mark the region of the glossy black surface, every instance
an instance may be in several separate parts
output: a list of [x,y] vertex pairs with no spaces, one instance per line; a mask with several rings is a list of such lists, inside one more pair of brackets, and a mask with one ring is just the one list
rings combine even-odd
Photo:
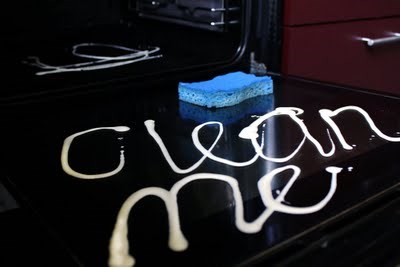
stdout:
[[[150,197],[140,202],[132,211],[129,223],[131,252],[137,261],[137,266],[151,266],[161,261],[171,266],[222,266],[249,265],[269,258],[276,252],[323,227],[330,225],[371,202],[378,196],[393,190],[400,180],[400,168],[397,161],[400,144],[384,141],[374,134],[361,116],[354,112],[344,113],[335,119],[349,143],[357,146],[351,151],[343,151],[334,135],[333,139],[337,147],[336,153],[330,158],[323,158],[311,143],[307,142],[296,156],[286,163],[276,164],[260,159],[248,167],[233,167],[207,159],[198,169],[186,175],[176,174],[171,170],[154,141],[146,131],[143,122],[149,119],[155,120],[157,130],[178,166],[186,168],[202,157],[191,142],[191,131],[203,121],[218,120],[224,123],[224,133],[213,153],[218,156],[237,161],[245,161],[254,156],[254,150],[249,141],[238,138],[239,131],[254,121],[253,115],[261,115],[278,107],[291,106],[301,108],[305,111],[301,117],[311,133],[328,152],[330,145],[325,124],[319,116],[318,110],[323,108],[334,109],[349,105],[359,106],[368,112],[380,130],[389,136],[400,136],[399,99],[391,98],[323,85],[274,78],[275,95],[248,101],[229,109],[211,110],[188,106],[177,101],[177,81],[145,87],[126,87],[81,96],[49,99],[41,102],[10,105],[1,108],[2,138],[2,164],[3,174],[20,200],[42,220],[58,239],[63,241],[78,263],[88,266],[103,266],[107,264],[109,240],[119,208],[128,196],[141,188],[153,186],[169,189],[177,181],[190,174],[202,172],[209,172],[229,175],[237,179],[244,201],[245,219],[252,222],[265,208],[258,194],[257,182],[261,177],[277,167],[293,164],[301,168],[302,174],[284,200],[294,206],[309,206],[318,202],[327,194],[331,175],[324,170],[329,166],[343,167],[343,171],[338,176],[338,186],[334,196],[323,210],[309,215],[293,215],[274,212],[258,234],[244,234],[235,228],[234,202],[230,188],[221,182],[210,181],[192,182],[178,194],[182,229],[189,242],[189,249],[183,252],[172,252],[167,245],[168,228],[165,208],[161,200]],[[99,180],[80,180],[64,173],[59,162],[63,140],[72,134],[92,127],[127,125],[132,130],[122,134],[106,131],[88,134],[77,139],[71,148],[70,165],[81,172],[94,173],[107,171],[118,165],[120,145],[124,145],[126,160],[125,168],[115,176]],[[280,117],[268,121],[266,128],[266,153],[272,156],[289,155],[304,137],[298,127],[289,119]],[[200,138],[206,148],[212,143],[217,132],[215,126],[203,130]],[[276,178],[272,189],[283,189],[290,172]]]

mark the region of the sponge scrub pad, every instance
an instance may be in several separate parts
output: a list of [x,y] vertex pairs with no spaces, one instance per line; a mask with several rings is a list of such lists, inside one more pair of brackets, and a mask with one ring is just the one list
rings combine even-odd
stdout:
[[217,108],[235,105],[245,100],[256,96],[270,94],[273,92],[273,86],[272,79],[268,76],[258,77],[252,74],[246,74],[242,72],[235,72],[215,77],[211,80],[191,83],[179,83],[178,90],[180,100],[194,104],[211,108],[212,106]]

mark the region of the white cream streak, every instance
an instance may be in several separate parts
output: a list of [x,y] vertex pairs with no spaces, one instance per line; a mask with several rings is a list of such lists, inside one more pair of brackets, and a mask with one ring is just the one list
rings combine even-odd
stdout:
[[365,119],[369,125],[373,132],[374,132],[381,138],[390,142],[400,142],[400,137],[391,137],[386,135],[379,130],[367,112],[361,108],[356,106],[344,106],[346,107],[339,108],[334,111],[327,109],[323,109],[319,110],[321,118],[325,120],[335,133],[343,148],[347,150],[351,150],[354,148],[348,144],[345,140],[340,130],[336,124],[331,118],[332,117],[336,116],[340,113],[344,111],[356,111],[362,115]]
[[[303,110],[295,107],[281,107],[260,117],[240,132],[239,137],[246,139],[250,139],[255,150],[256,154],[252,159],[244,162],[236,162],[213,155],[212,151],[222,135],[223,131],[223,127],[220,122],[212,121],[204,123],[196,127],[192,133],[192,139],[195,146],[203,155],[197,162],[187,169],[182,169],[178,167],[172,159],[161,138],[155,130],[155,124],[154,120],[149,120],[145,121],[145,125],[148,132],[154,139],[157,143],[170,167],[177,173],[182,174],[188,173],[196,169],[207,158],[228,165],[238,167],[242,167],[250,165],[256,161],[260,157],[268,161],[280,163],[286,162],[293,158],[300,150],[304,144],[306,139],[312,142],[320,154],[324,157],[329,157],[333,155],[335,151],[335,145],[333,141],[329,130],[327,128],[327,133],[332,147],[329,152],[325,152],[320,144],[310,133],[307,127],[301,119],[296,117],[304,112]],[[281,158],[267,157],[263,152],[264,139],[260,145],[257,141],[258,135],[258,127],[266,120],[275,116],[280,116],[282,115],[288,116],[296,123],[297,123],[303,132],[304,137],[296,149],[288,156]],[[360,108],[355,106],[347,106],[333,111],[326,109],[321,109],[319,112],[323,120],[328,123],[337,136],[340,142],[345,149],[350,150],[354,148],[345,141],[339,129],[330,117],[336,116],[339,113],[346,110],[356,110],[364,116],[372,129],[377,135],[386,140],[394,142],[400,142],[400,137],[390,137],[384,134],[377,128],[372,120],[366,112]],[[200,142],[198,136],[199,132],[204,126],[214,124],[219,125],[219,132],[214,142],[208,150]]]
[[[257,154],[251,159],[244,162],[235,162],[215,156],[211,151],[218,142],[223,132],[223,125],[219,122],[206,122],[196,127],[192,133],[192,139],[195,146],[203,155],[195,164],[186,169],[179,168],[172,159],[161,138],[155,130],[155,123],[152,119],[144,122],[148,132],[158,144],[165,158],[170,166],[176,173],[185,174],[195,170],[207,158],[218,162],[237,167],[241,167],[250,165],[256,161],[259,157],[274,162],[287,162],[297,154],[307,138],[314,144],[321,155],[325,157],[332,156],[336,149],[328,129],[327,132],[333,148],[328,153],[324,152],[320,144],[309,132],[303,121],[296,116],[305,112],[303,110],[295,107],[281,107],[260,117],[240,132],[239,137],[246,139],[250,139]],[[260,146],[257,141],[258,136],[258,126],[266,120],[274,116],[279,116],[286,115],[299,125],[303,132],[304,138],[296,149],[289,155],[283,158],[274,158],[265,156],[262,151],[264,140],[262,140]],[[335,133],[344,149],[352,150],[355,145],[351,146],[346,142],[340,130],[336,124],[331,118],[344,111],[351,110],[356,111],[363,115],[372,130],[380,137],[388,141],[395,142],[400,142],[400,137],[391,137],[384,134],[378,129],[368,114],[362,108],[355,106],[345,106],[334,111],[327,109],[321,109],[319,112],[321,117],[331,128]],[[93,131],[108,129],[119,131],[126,131],[130,128],[123,126],[118,127],[106,127],[96,128],[74,134],[66,138],[63,146],[61,158],[62,166],[65,172],[75,177],[85,179],[93,179],[109,177],[117,173],[123,168],[125,160],[123,152],[121,149],[120,158],[120,163],[116,169],[108,173],[90,175],[76,172],[69,166],[68,159],[68,154],[70,145],[75,137]],[[198,138],[198,133],[205,125],[216,124],[219,126],[219,132],[214,142],[208,150],[203,147]]]
[[[202,162],[208,157],[204,155],[194,164],[190,167],[186,169],[182,169],[178,167],[172,159],[170,155],[161,138],[155,130],[155,124],[154,120],[146,120],[144,123],[149,134],[151,135],[158,145],[160,149],[166,160],[174,172],[181,174],[185,174],[190,172],[194,170],[199,166],[203,163]],[[223,128],[222,123],[218,122],[208,122],[203,124],[204,125],[213,124],[217,124],[219,127],[219,131],[217,136],[215,140],[208,150],[209,151],[210,151],[214,148],[221,136],[223,132]]]
[[[195,146],[203,155],[197,162],[190,167],[186,169],[182,169],[178,167],[172,159],[164,143],[159,135],[155,129],[155,120],[146,120],[144,123],[149,134],[151,135],[158,145],[163,155],[173,171],[180,174],[184,174],[188,173],[192,171],[202,164],[203,161],[208,158],[217,162],[223,163],[231,166],[240,167],[248,166],[254,163],[260,156],[267,160],[274,162],[285,162],[289,160],[295,156],[298,152],[304,143],[307,137],[304,137],[299,146],[289,156],[282,158],[274,158],[265,156],[262,152],[262,150],[264,143],[264,139],[261,140],[261,145],[259,145],[256,139],[258,138],[258,134],[254,137],[254,141],[256,145],[255,149],[261,150],[251,159],[247,161],[243,162],[237,162],[229,160],[216,156],[211,152],[219,140],[222,135],[223,131],[223,127],[222,123],[216,121],[212,121],[204,123],[195,127],[192,133],[192,140]],[[215,140],[208,150],[200,143],[198,135],[199,131],[206,125],[211,125],[215,124],[219,126],[219,131],[217,136]],[[242,131],[239,137],[247,139],[244,135]],[[277,115],[270,111],[271,116]],[[257,124],[256,128],[256,132],[258,131]]]
[[[192,182],[198,180],[216,180],[225,182],[231,187],[235,204],[235,223],[238,230],[249,234],[259,232],[266,221],[270,217],[274,211],[278,211],[293,214],[306,214],[316,212],[323,208],[329,201],[335,192],[337,181],[337,174],[341,172],[342,168],[332,167],[325,168],[327,172],[331,173],[331,182],[329,191],[325,198],[315,205],[308,207],[294,207],[285,205],[281,203],[300,173],[300,169],[296,166],[290,165],[284,167],[278,168],[267,174],[260,179],[258,183],[258,188],[264,204],[266,208],[258,218],[252,222],[245,221],[244,216],[243,200],[237,180],[230,176],[220,174],[206,173],[201,173],[190,175],[175,183],[170,191],[156,187],[151,187],[142,189],[132,194],[123,204],[117,218],[110,242],[109,249],[110,254],[109,261],[109,266],[133,266],[135,262],[134,258],[129,254],[128,227],[127,224],[131,209],[142,199],[148,196],[154,196],[158,197],[164,201],[168,213],[169,231],[169,239],[168,244],[171,249],[175,251],[184,251],[188,246],[188,242],[181,230],[177,197],[178,193],[183,187]],[[271,183],[275,175],[287,170],[293,170],[294,173],[289,181],[285,186],[279,196],[274,200],[272,193]]]
[[[195,128],[192,133],[192,140],[195,146],[203,155],[203,156],[200,160],[190,167],[186,169],[182,169],[178,167],[172,159],[170,155],[161,138],[155,130],[155,122],[152,120],[145,121],[145,125],[149,133],[153,138],[159,146],[161,151],[172,170],[176,172],[181,174],[190,172],[197,168],[206,158],[210,158],[212,160],[229,165],[239,167],[247,166],[253,164],[258,158],[258,154],[248,161],[244,162],[236,162],[221,158],[216,156],[211,153],[212,150],[218,142],[223,133],[223,127],[222,123],[216,121],[212,121],[204,123],[196,127]],[[198,133],[204,126],[213,124],[219,125],[219,131],[217,136],[213,143],[208,150],[201,144],[198,137]],[[262,142],[261,146],[263,146],[263,139]]]
[[297,123],[303,132],[305,138],[311,141],[317,149],[320,154],[325,157],[329,157],[333,155],[335,151],[335,146],[328,130],[328,134],[332,147],[328,153],[324,152],[322,147],[318,141],[309,133],[308,129],[302,120],[296,117],[304,112],[304,111],[298,108],[292,107],[281,107],[260,117],[248,126],[242,130],[239,136],[245,139],[250,139],[257,154],[261,157],[266,160],[277,162],[285,162],[291,159],[299,151],[305,140],[304,139],[292,154],[284,158],[280,159],[276,159],[268,157],[263,154],[262,150],[257,141],[258,135],[258,126],[262,124],[266,120],[270,118],[275,116],[286,115],[290,117],[293,121]]
[[[87,71],[117,67],[155,58],[163,57],[160,55],[156,55],[152,56],[152,54],[159,52],[160,48],[158,47],[154,47],[149,50],[139,50],[117,45],[94,43],[81,43],[72,47],[72,54],[77,57],[93,59],[95,61],[90,61],[72,64],[55,66],[43,63],[38,57],[28,57],[29,61],[24,61],[24,63],[44,69],[46,71],[37,72],[36,75],[44,75],[57,73]],[[129,52],[131,52],[120,56],[100,56],[87,54],[77,51],[82,47],[107,47]]]
[[[212,160],[232,166],[239,167],[247,166],[252,164],[258,159],[258,155],[256,155],[251,159],[245,162],[236,162],[218,157],[213,154],[212,153],[210,149],[206,150],[202,145],[199,140],[198,134],[201,129],[206,125],[211,124],[209,123],[219,124],[219,122],[210,122],[208,123],[204,123],[196,127],[195,128],[192,133],[192,139],[195,146],[203,155]],[[218,138],[217,142],[220,139]]]
[[97,179],[109,177],[114,175],[121,171],[125,163],[124,150],[120,149],[120,161],[118,167],[113,170],[109,172],[97,174],[88,174],[80,173],[72,169],[69,164],[68,157],[69,151],[71,144],[75,138],[81,135],[96,131],[103,130],[113,130],[117,132],[125,132],[130,130],[130,128],[126,126],[118,126],[116,127],[103,127],[95,128],[76,133],[66,138],[64,141],[61,154],[61,161],[62,169],[68,174],[74,177],[82,179]]
[[[198,134],[201,129],[206,125],[210,123],[204,123],[196,127],[192,133],[192,139],[195,146],[200,152],[208,158],[217,162],[224,163],[224,164],[237,167],[241,167],[248,166],[252,164],[259,158],[259,154],[255,154],[253,158],[248,161],[242,162],[236,162],[219,157],[218,157],[213,154],[212,155],[211,149],[207,150],[203,147],[199,140]],[[304,143],[305,139],[306,138],[304,138],[301,143],[295,151],[290,155],[284,158],[278,158],[264,157],[273,162],[284,162],[288,160],[294,156],[299,150]],[[261,142],[261,146],[257,144],[261,151],[264,144],[264,138],[262,138]],[[213,123],[219,123],[217,122],[210,122]],[[262,135],[263,137],[264,135],[264,131]]]
[[[306,214],[319,211],[328,203],[336,191],[337,175],[343,169],[336,167],[329,167],[325,170],[331,174],[330,188],[325,198],[315,205],[307,207],[296,207],[283,204],[286,195],[300,174],[300,167],[289,165],[274,170],[262,177],[258,183],[258,189],[263,202],[266,208],[254,222],[246,222],[244,217],[242,196],[237,181],[233,177],[221,174],[205,173],[192,174],[175,183],[170,191],[157,187],[151,187],[142,189],[134,193],[124,202],[118,215],[115,227],[110,242],[110,251],[109,266],[133,266],[135,261],[129,253],[129,248],[127,222],[130,211],[135,204],[147,196],[156,196],[164,201],[168,213],[169,231],[169,247],[176,251],[183,251],[188,247],[188,243],[181,230],[177,197],[180,189],[189,183],[198,180],[217,180],[226,182],[232,188],[235,205],[235,222],[237,229],[247,234],[259,232],[268,218],[276,211],[292,214]],[[207,158],[222,163],[233,166],[240,167],[251,165],[260,157],[264,159],[276,162],[286,162],[297,154],[307,138],[312,142],[322,156],[327,157],[332,156],[336,149],[328,129],[328,134],[332,147],[329,152],[325,152],[320,144],[309,132],[303,121],[297,116],[303,113],[301,109],[293,107],[279,108],[260,117],[240,132],[239,137],[251,140],[256,153],[253,158],[245,162],[236,162],[218,157],[211,152],[218,142],[223,132],[223,125],[219,122],[207,122],[196,127],[192,133],[192,139],[195,146],[203,155],[195,164],[186,169],[179,168],[172,159],[161,138],[155,130],[155,123],[152,119],[144,122],[149,134],[154,138],[168,163],[175,172],[183,174],[193,171]],[[273,158],[265,156],[262,151],[264,141],[262,137],[261,145],[257,143],[258,133],[258,127],[266,120],[274,116],[287,115],[303,130],[304,138],[292,154],[283,158]],[[121,150],[119,165],[115,170],[100,174],[85,174],[77,172],[71,169],[68,163],[68,154],[70,145],[75,137],[97,130],[111,130],[122,132],[130,130],[125,126],[107,127],[95,128],[74,134],[66,138],[62,149],[61,158],[62,167],[65,172],[75,177],[85,179],[95,179],[108,177],[117,173],[123,168],[125,161],[123,150]],[[372,130],[380,137],[391,142],[400,142],[400,137],[391,137],[384,134],[377,128],[367,112],[357,106],[345,106],[334,111],[326,109],[319,110],[321,117],[335,133],[344,149],[354,149],[345,140],[339,128],[331,118],[344,111],[353,110],[363,115]],[[219,131],[215,140],[208,150],[200,143],[198,133],[205,125],[218,124]],[[271,187],[271,182],[276,175],[287,170],[295,172],[275,200],[273,197]]]

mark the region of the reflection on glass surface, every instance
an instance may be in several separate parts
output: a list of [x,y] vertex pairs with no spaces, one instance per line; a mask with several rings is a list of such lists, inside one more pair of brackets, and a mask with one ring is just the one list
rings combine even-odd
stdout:
[[[155,128],[177,166],[187,169],[203,156],[193,143],[192,132],[206,121],[217,120],[223,122],[223,133],[211,153],[218,158],[243,163],[255,157],[255,150],[250,140],[239,137],[239,133],[262,115],[279,107],[298,107],[305,111],[299,117],[325,152],[331,149],[326,122],[320,117],[319,109],[335,110],[341,107],[355,105],[362,107],[371,117],[383,134],[398,138],[400,129],[398,100],[324,86],[283,81],[276,81],[282,87],[276,91],[272,102],[263,102],[266,106],[257,111],[250,112],[245,104],[231,113],[220,110],[203,110],[183,108],[174,94],[167,94],[164,86],[160,84],[160,90],[143,96],[116,93],[111,95],[71,100],[18,111],[11,109],[1,117],[3,124],[14,131],[3,131],[2,152],[6,175],[24,195],[31,206],[69,246],[81,261],[90,266],[100,266],[107,262],[109,242],[121,204],[131,195],[145,188],[162,188],[168,191],[178,182],[195,173],[211,173],[231,176],[238,184],[243,201],[243,220],[251,223],[264,213],[266,206],[258,188],[259,179],[288,164],[300,167],[301,172],[282,201],[283,207],[309,207],[317,204],[328,195],[332,186],[332,175],[325,170],[329,165],[344,168],[337,177],[337,187],[331,200],[318,212],[305,215],[286,214],[280,205],[264,224],[260,232],[252,234],[242,233],[235,224],[236,205],[232,188],[224,182],[213,180],[196,180],[184,186],[178,194],[179,211],[183,233],[191,245],[179,254],[168,249],[168,220],[164,203],[155,197],[143,199],[135,206],[128,221],[129,241],[133,244],[131,252],[139,263],[150,265],[161,258],[173,266],[187,266],[191,264],[231,266],[239,264],[258,254],[265,254],[284,241],[290,241],[320,226],[332,223],[331,219],[336,217],[399,183],[400,171],[398,161],[399,143],[385,141],[369,127],[364,118],[355,112],[345,112],[333,118],[349,144],[357,145],[350,151],[343,149],[334,133],[331,137],[337,148],[333,156],[324,158],[308,138],[297,154],[287,162],[273,162],[259,158],[247,166],[237,167],[207,158],[198,168],[186,174],[179,174],[173,171],[153,137],[148,134],[144,121],[154,120]],[[258,126],[259,137],[257,141],[263,148],[262,153],[271,157],[282,157],[292,153],[301,142],[304,135],[302,129],[289,116],[273,116]],[[77,170],[93,174],[111,170],[118,165],[120,147],[124,146],[126,162],[122,170],[112,177],[90,181],[77,179],[63,172],[59,161],[63,140],[72,134],[92,128],[116,125],[128,125],[132,130],[124,133],[122,141],[115,133],[106,131],[86,134],[74,140],[70,153],[70,165]],[[294,168],[274,175],[269,191],[274,199],[279,198],[292,177]],[[216,124],[203,126],[198,132],[198,139],[207,150],[217,138],[220,127]],[[174,84],[169,90],[177,89]]]

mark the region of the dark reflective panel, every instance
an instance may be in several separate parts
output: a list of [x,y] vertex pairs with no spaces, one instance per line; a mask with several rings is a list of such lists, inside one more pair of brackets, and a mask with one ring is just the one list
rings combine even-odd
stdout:
[[[2,152],[4,174],[24,203],[36,212],[85,266],[107,266],[110,241],[118,213],[125,200],[135,192],[145,192],[133,209],[127,222],[129,249],[138,266],[151,266],[162,260],[172,266],[229,266],[252,263],[258,256],[267,256],[285,244],[289,244],[325,225],[330,225],[332,218],[348,213],[398,184],[400,171],[397,162],[400,132],[399,103],[396,99],[337,88],[274,78],[275,94],[249,100],[233,107],[212,110],[194,106],[178,101],[176,91],[177,83],[161,84],[152,88],[125,88],[114,93],[106,92],[84,96],[54,99],[48,102],[12,105],[2,108],[2,123],[3,127]],[[173,203],[177,203],[181,232],[189,243],[187,249],[179,253],[168,248],[168,236],[175,233],[168,221],[168,215],[173,216]],[[335,110],[346,106],[358,106],[367,113],[380,132],[372,129],[366,117],[353,108],[331,117],[346,142],[351,148],[344,149],[339,134],[322,119],[319,111],[323,109]],[[77,173],[90,175],[82,179],[69,175],[61,167],[61,153],[64,140],[73,134],[95,128],[125,126],[131,129],[99,129],[74,137],[69,149],[68,164]],[[252,141],[238,136],[250,124],[259,136]],[[114,170],[115,175],[95,180],[94,174],[107,173]],[[169,202],[158,195],[177,196],[177,202]],[[198,140],[206,152],[202,153],[193,142],[193,138]],[[154,121],[154,133],[152,129],[149,120]],[[269,113],[274,115],[267,118],[262,116]],[[329,154],[334,143],[335,151]]]

